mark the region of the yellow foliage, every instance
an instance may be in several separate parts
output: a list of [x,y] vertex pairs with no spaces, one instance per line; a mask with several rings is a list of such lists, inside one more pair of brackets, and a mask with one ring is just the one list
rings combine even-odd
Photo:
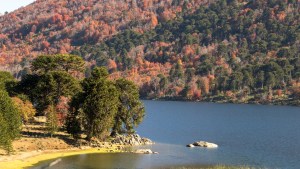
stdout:
[[24,101],[17,97],[13,97],[12,99],[15,106],[17,108],[21,115],[23,120],[26,122],[35,115],[36,111],[33,106],[31,102],[27,100],[25,101]]

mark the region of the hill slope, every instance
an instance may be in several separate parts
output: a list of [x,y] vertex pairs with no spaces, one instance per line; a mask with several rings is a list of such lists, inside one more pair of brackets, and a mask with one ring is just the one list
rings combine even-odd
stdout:
[[[166,20],[174,18],[177,12],[180,12],[182,3],[177,2],[177,4],[170,0],[165,1],[157,0],[86,0],[82,1],[76,0],[38,0],[31,4],[6,15],[0,16],[0,45],[1,49],[0,53],[1,57],[0,64],[1,66],[9,64],[15,65],[16,62],[21,62],[23,57],[31,58],[43,53],[68,53],[75,48],[86,43],[91,44],[95,44],[124,30],[130,29],[141,33],[154,27],[158,24],[158,20]],[[199,6],[202,1],[192,0],[190,5]]]
[[[230,100],[236,102],[269,102],[281,100],[283,102],[295,101],[299,105],[300,67],[300,18],[299,14],[300,2],[296,0],[281,1],[281,0],[256,1],[246,0],[220,0],[215,2],[207,0],[170,0],[166,1],[154,0],[128,0],[102,1],[49,0],[45,1],[38,1],[29,6],[4,16],[0,17],[0,42],[2,46],[0,61],[3,67],[12,64],[11,68],[16,69],[16,64],[21,61],[20,70],[28,64],[26,57],[30,59],[41,53],[72,53],[82,56],[88,62],[86,74],[89,75],[90,69],[94,65],[107,66],[111,74],[111,78],[122,76],[131,79],[141,86],[141,93],[143,97],[152,98],[173,98],[193,100]],[[15,27],[13,23],[19,23]]]

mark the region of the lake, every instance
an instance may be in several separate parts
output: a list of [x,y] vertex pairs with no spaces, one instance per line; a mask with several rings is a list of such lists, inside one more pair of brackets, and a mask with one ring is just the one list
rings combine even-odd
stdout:
[[[273,168],[296,169],[300,168],[300,107],[280,106],[252,105],[218,104],[212,103],[184,102],[153,101],[144,101],[147,113],[144,122],[136,129],[138,134],[151,139],[157,143],[149,148],[160,153],[157,155],[142,155],[125,153],[121,154],[94,154],[73,156],[64,158],[52,168],[63,169],[69,168],[76,169],[117,168],[123,169],[136,168],[163,168],[171,166],[191,166],[214,165],[220,164],[227,165],[239,165],[264,168]],[[194,148],[186,148],[186,144],[192,143],[201,140],[217,143],[220,147],[216,149]],[[33,169],[45,168],[52,161],[45,161],[40,163]]]

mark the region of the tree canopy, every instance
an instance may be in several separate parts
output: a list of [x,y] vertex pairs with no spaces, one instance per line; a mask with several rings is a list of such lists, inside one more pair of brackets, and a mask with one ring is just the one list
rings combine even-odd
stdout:
[[51,71],[64,71],[69,73],[70,72],[83,72],[84,70],[84,64],[85,64],[82,58],[78,56],[74,55],[64,54],[59,54],[55,55],[42,55],[36,58],[32,63],[32,71],[33,71],[39,74],[45,74]]
[[117,113],[115,117],[115,122],[113,128],[113,134],[116,133],[130,133],[134,132],[134,128],[138,126],[142,121],[144,116],[144,109],[143,105],[139,99],[139,92],[137,86],[131,81],[125,80],[127,79],[120,79],[116,80],[115,84],[119,94],[119,104]]

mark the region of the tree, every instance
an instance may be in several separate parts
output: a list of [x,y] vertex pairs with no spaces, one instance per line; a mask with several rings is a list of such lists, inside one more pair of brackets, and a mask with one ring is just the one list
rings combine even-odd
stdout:
[[33,118],[36,113],[36,111],[33,106],[31,102],[23,95],[24,96],[14,97],[13,96],[12,100],[14,104],[15,107],[17,108],[21,115],[22,119],[24,123],[27,123],[29,119]]
[[139,94],[138,87],[132,82],[125,79],[118,79],[115,84],[117,89],[119,93],[119,104],[118,111],[115,117],[115,120],[112,134],[125,132],[128,133],[133,133],[134,131],[134,127],[138,126],[142,121],[144,116],[145,111],[142,103],[139,99]]
[[169,74],[170,74],[171,81],[174,81],[182,78],[184,74],[181,61],[179,60],[171,69]]
[[21,120],[20,115],[18,111],[13,104],[13,103],[7,92],[0,90],[0,147],[7,151],[9,153],[13,150],[12,147],[12,141],[16,139],[19,135],[21,127]]
[[168,79],[163,75],[161,74],[157,76],[160,78],[159,84],[160,92],[161,90],[164,94],[165,92],[165,90],[167,86],[168,82]]
[[254,83],[254,80],[252,74],[248,71],[244,71],[244,75],[243,73],[244,77],[243,75],[243,81],[242,79],[244,87],[247,86],[250,88],[252,88]]
[[36,58],[32,63],[32,71],[33,71],[39,74],[43,74],[47,73],[51,71],[65,71],[70,73],[73,72],[83,72],[84,70],[84,61],[81,57],[74,55],[69,55],[59,54],[57,55],[42,55]]
[[54,107],[59,102],[60,96],[71,97],[80,90],[80,85],[76,79],[66,72],[62,71],[51,71],[41,75],[26,75],[21,81],[19,85],[21,92],[28,95],[32,102],[35,106],[39,114],[43,114],[43,112],[50,104],[54,104]]
[[13,76],[8,72],[2,71],[0,71],[0,89],[5,90],[6,90],[6,87],[7,83],[15,80]]
[[257,75],[257,81],[258,83],[261,87],[262,90],[264,87],[265,75],[264,71],[259,71],[259,73]]
[[243,78],[243,74],[240,72],[236,72],[232,74],[231,77],[231,86],[232,88],[230,89],[236,90],[238,89],[239,90],[241,86]]
[[210,87],[210,83],[208,78],[206,77],[202,77],[197,81],[198,85],[198,88],[201,88],[201,92],[202,90],[206,96],[207,95],[209,94]]
[[58,129],[58,122],[56,110],[54,105],[52,104],[51,106],[50,104],[46,110],[45,109],[47,120],[46,124],[47,130],[49,133],[51,138],[53,136]]
[[84,119],[84,113],[83,113],[81,108],[84,95],[81,93],[77,93],[79,94],[74,95],[69,103],[69,112],[66,119],[66,124],[65,122],[67,132],[71,134],[74,138],[79,138],[79,135],[82,131],[82,126]]
[[[78,114],[79,111],[82,111],[84,116],[84,131],[87,135],[87,140],[91,140],[92,137],[96,137],[102,139],[108,135],[109,131],[114,125],[114,118],[117,112],[119,103],[118,98],[118,92],[116,88],[112,82],[107,79],[108,75],[106,68],[102,67],[97,67],[92,71],[92,75],[90,78],[86,78],[82,83],[83,91],[77,94],[72,103],[74,103],[70,105],[73,110],[73,119],[76,118],[76,113]],[[69,131],[78,132],[78,130],[73,130],[79,127],[77,126],[69,126]]]
[[266,81],[266,85],[271,89],[275,86],[276,82],[276,80],[275,76],[272,72],[268,72],[267,75]]

